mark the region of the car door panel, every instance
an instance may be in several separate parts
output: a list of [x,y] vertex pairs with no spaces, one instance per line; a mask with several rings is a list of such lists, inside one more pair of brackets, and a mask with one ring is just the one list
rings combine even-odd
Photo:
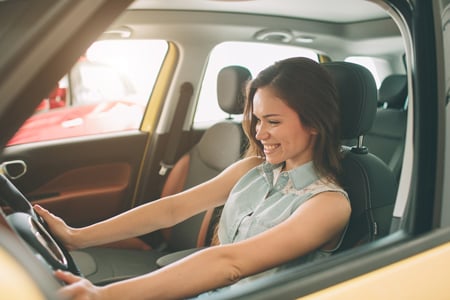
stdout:
[[[111,163],[109,164],[96,165],[69,170],[65,172],[41,186],[37,189],[29,193],[28,198],[41,205],[47,207],[58,215],[66,216],[65,221],[73,226],[80,226],[85,224],[89,224],[116,214],[121,211],[127,208],[127,201],[129,184],[131,172],[131,166],[127,163]],[[85,212],[93,212],[93,214]]]
[[21,177],[13,181],[20,191],[34,203],[38,203],[60,216],[72,226],[81,226],[110,217],[131,207],[141,162],[143,150],[147,139],[147,134],[139,132],[134,132],[56,141],[13,146],[6,148],[0,161],[23,160],[27,166],[27,172]]

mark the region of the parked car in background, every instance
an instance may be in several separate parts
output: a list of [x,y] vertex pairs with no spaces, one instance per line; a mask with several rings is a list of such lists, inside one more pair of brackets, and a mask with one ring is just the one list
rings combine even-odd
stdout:
[[[139,128],[145,108],[148,95],[156,77],[167,45],[163,42],[153,41],[140,41],[128,42],[111,40],[113,41],[96,41],[65,75],[59,80],[56,86],[42,102],[37,107],[34,114],[28,119],[8,143],[9,146],[34,142],[59,139],[118,131],[135,130]],[[148,53],[152,53],[152,57],[147,57]]]
[[[395,203],[385,210],[365,204],[367,218],[361,226],[371,228],[370,238],[324,260],[299,266],[243,284],[234,289],[215,294],[211,299],[425,299],[446,299],[450,293],[447,282],[450,259],[450,169],[450,33],[450,2],[445,0],[428,1],[410,0],[258,0],[249,1],[149,0],[78,0],[54,1],[0,0],[0,127],[0,202],[0,299],[58,299],[56,292],[62,284],[53,277],[53,269],[66,268],[99,284],[139,275],[141,270],[130,272],[126,260],[153,251],[175,252],[165,231],[151,233],[123,243],[90,250],[82,255],[68,251],[54,239],[31,208],[30,203],[44,206],[73,226],[85,226],[157,199],[162,194],[173,164],[202,140],[209,128],[221,120],[239,122],[242,116],[222,110],[218,103],[218,75],[224,67],[237,66],[247,68],[253,77],[264,67],[285,57],[302,56],[321,62],[350,62],[362,65],[374,76],[379,106],[371,130],[357,139],[342,141],[348,147],[361,144],[391,170],[395,180]],[[183,250],[198,246],[198,233],[186,225],[177,236],[177,243],[186,238]],[[84,259],[106,251],[112,256],[109,272],[99,260],[89,270]],[[379,220],[389,225],[387,232],[379,232]]]

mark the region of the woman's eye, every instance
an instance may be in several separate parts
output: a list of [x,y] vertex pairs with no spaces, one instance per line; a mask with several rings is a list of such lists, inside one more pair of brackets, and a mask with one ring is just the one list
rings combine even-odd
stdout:
[[276,125],[280,123],[279,121],[273,120],[269,120],[268,123],[274,125]]

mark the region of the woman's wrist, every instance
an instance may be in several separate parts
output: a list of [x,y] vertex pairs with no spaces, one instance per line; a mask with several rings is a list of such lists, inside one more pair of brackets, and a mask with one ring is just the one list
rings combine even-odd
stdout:
[[70,250],[74,250],[84,248],[86,247],[82,237],[86,236],[82,234],[82,229],[76,228],[70,228],[68,231],[68,240],[66,244],[66,247]]
[[133,289],[134,292],[130,293],[131,288],[133,287],[130,287],[127,280],[123,281],[113,283],[103,286],[97,286],[97,290],[99,297],[98,299],[112,300],[117,299],[138,299],[140,298],[136,296],[139,294],[137,290]]

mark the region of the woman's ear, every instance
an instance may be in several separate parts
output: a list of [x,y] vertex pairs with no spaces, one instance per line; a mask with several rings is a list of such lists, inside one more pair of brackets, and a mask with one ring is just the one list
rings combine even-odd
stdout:
[[314,128],[311,128],[310,130],[310,134],[313,135],[318,135],[318,130]]

